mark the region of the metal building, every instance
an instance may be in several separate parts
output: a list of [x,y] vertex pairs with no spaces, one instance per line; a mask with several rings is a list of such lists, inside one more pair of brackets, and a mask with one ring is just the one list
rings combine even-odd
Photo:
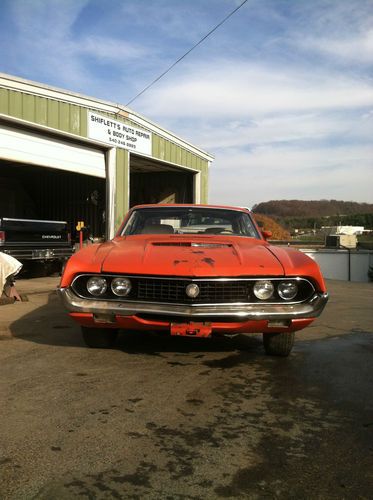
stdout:
[[4,199],[7,194],[7,210],[15,213],[6,213],[7,217],[37,218],[70,221],[73,233],[77,221],[85,221],[93,236],[112,237],[130,207],[140,203],[206,203],[208,194],[208,172],[212,156],[137,114],[124,106],[89,97],[0,73],[0,211],[5,210]]

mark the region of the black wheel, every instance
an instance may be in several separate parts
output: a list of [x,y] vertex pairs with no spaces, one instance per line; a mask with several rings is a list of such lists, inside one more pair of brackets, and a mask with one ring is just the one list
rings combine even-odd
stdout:
[[114,329],[106,328],[93,328],[81,326],[82,333],[83,339],[85,343],[88,347],[95,348],[111,348],[114,344],[119,330]]
[[294,343],[295,332],[286,332],[284,333],[263,333],[263,342],[265,351],[267,355],[281,356],[285,357],[289,355],[291,351]]

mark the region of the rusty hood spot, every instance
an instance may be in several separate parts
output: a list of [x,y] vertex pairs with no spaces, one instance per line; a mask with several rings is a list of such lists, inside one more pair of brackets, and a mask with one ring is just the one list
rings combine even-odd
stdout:
[[212,267],[214,267],[215,263],[215,260],[211,258],[206,257],[202,259],[202,262],[204,262]]

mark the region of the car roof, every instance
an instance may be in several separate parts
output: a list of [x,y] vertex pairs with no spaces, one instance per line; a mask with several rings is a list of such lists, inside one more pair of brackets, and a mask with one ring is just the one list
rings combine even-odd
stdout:
[[244,207],[230,206],[219,205],[201,204],[144,204],[140,205],[132,206],[131,210],[149,208],[179,208],[177,207],[184,208],[203,208],[210,209],[208,208],[217,209],[226,209],[239,211],[246,212],[250,212],[249,208]]

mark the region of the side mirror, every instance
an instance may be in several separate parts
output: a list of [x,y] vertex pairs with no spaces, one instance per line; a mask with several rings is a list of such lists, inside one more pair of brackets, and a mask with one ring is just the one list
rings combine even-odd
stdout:
[[261,233],[264,239],[267,240],[271,238],[272,236],[272,232],[270,231],[262,230]]

